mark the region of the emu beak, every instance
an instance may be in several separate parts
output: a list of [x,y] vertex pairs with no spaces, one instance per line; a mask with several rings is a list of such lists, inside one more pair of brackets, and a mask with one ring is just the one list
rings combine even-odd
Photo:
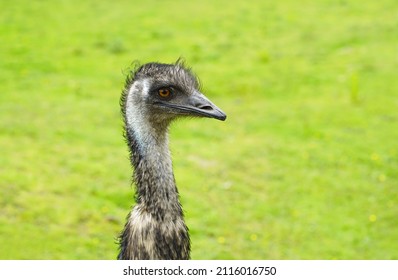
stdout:
[[190,95],[184,107],[188,110],[195,115],[201,116],[203,117],[214,118],[223,121],[227,118],[226,114],[213,103],[205,96],[201,93],[197,91],[194,94]]
[[167,102],[157,101],[156,104],[172,109],[175,113],[176,110],[179,114],[191,116],[212,118],[217,119],[223,121],[226,119],[226,114],[213,103],[205,96],[201,93],[198,90],[189,95],[188,94],[180,95],[178,99]]

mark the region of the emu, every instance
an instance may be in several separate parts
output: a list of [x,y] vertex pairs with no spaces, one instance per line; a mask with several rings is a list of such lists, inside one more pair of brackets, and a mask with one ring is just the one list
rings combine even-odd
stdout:
[[136,203],[127,217],[124,228],[119,237],[120,249],[117,259],[162,259],[167,260],[190,259],[190,239],[173,173],[172,164],[168,143],[168,128],[171,122],[181,117],[205,117],[225,121],[226,114],[201,93],[198,79],[193,73],[182,61],[178,60],[175,64],[150,63],[135,67],[127,77],[120,101],[124,124],[125,137],[130,153],[130,158],[133,169],[133,178],[136,188]]

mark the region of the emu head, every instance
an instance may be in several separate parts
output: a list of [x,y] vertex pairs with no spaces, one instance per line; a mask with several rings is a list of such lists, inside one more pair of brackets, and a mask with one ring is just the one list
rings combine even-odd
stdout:
[[125,119],[126,129],[132,126],[136,129],[143,129],[143,125],[154,127],[167,127],[170,122],[176,118],[185,116],[214,118],[222,121],[226,119],[226,115],[220,109],[201,93],[199,83],[197,78],[190,69],[185,67],[181,62],[173,64],[148,63],[141,66],[134,70],[127,79],[121,102],[122,111]]

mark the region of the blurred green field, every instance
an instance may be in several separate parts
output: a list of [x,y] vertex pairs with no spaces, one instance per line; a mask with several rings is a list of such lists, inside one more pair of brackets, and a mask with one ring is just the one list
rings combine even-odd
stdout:
[[117,254],[116,238],[133,202],[133,189],[130,185],[131,170],[126,146],[122,137],[122,124],[118,103],[126,71],[133,60],[172,62],[183,56],[203,82],[204,92],[229,116],[225,123],[207,119],[185,120],[174,124],[171,130],[171,147],[176,178],[191,235],[193,259],[398,259],[398,4],[396,0],[252,1],[129,1],[125,0],[105,1],[35,1],[0,1],[0,259],[115,259]]

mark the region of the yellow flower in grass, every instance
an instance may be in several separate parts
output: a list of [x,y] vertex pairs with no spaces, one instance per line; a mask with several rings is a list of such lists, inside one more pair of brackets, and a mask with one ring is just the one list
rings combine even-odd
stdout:
[[386,179],[386,175],[382,174],[381,173],[378,177],[378,179],[380,182],[384,182]]
[[371,159],[374,161],[379,161],[380,160],[380,156],[376,153],[374,153],[371,155]]
[[250,235],[250,240],[252,241],[256,241],[258,237],[257,234],[254,233]]
[[371,222],[375,222],[377,220],[377,216],[375,214],[371,214],[369,217],[369,221]]
[[224,244],[225,242],[225,238],[222,236],[221,236],[217,238],[217,242],[220,244]]

